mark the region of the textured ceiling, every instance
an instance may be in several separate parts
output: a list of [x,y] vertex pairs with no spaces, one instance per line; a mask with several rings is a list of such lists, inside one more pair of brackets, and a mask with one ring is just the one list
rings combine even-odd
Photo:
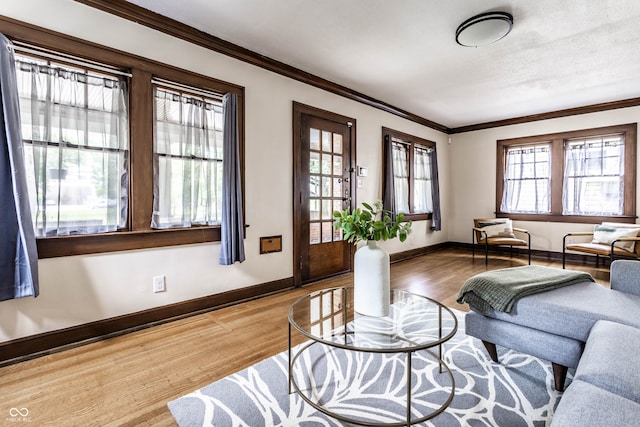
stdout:
[[[130,2],[256,52],[357,91],[406,111],[451,128],[632,98],[640,97],[640,0],[482,0],[321,0],[131,0]],[[455,41],[455,30],[460,23],[478,13],[498,10],[509,12],[514,16],[514,28],[507,37],[489,46],[474,48],[458,46]]]

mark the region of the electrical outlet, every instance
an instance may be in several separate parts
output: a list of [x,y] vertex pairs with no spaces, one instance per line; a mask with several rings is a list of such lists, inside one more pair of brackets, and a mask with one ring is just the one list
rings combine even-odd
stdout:
[[164,292],[166,291],[166,287],[165,276],[163,275],[161,276],[154,276],[153,279],[153,292],[156,293],[160,292]]

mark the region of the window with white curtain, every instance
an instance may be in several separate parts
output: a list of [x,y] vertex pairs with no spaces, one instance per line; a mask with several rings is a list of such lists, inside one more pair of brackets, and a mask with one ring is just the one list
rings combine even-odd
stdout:
[[624,140],[622,135],[611,135],[603,137],[583,139],[570,139],[565,142],[565,159],[563,205],[563,214],[574,215],[619,215],[623,214],[624,198]]
[[497,213],[521,220],[596,222],[606,221],[635,222],[636,212],[636,164],[637,124],[628,124],[497,141],[498,166],[496,188]]
[[221,217],[223,139],[223,109],[221,95],[205,92],[195,88],[182,87],[173,85],[167,86],[156,84],[154,88],[155,99],[154,108],[155,119],[154,140],[154,207],[151,226],[155,228],[186,227],[197,225],[220,225]]
[[433,148],[413,141],[407,141],[394,137],[392,142],[393,167],[395,203],[396,212],[408,215],[426,215],[433,212],[432,177],[432,159]]
[[70,65],[35,56],[16,54],[16,71],[19,94],[26,170],[34,227],[37,237],[97,233],[114,231],[126,226],[128,203],[127,189],[128,183],[129,125],[127,102],[127,81],[122,77],[93,70],[90,66]]
[[415,169],[413,184],[414,182],[414,213],[427,213],[433,211],[432,202],[431,157],[431,149],[417,144],[414,147],[414,171]]
[[[16,56],[15,65],[19,90],[24,159],[28,183],[27,191],[33,219],[39,258],[66,256],[209,242],[222,241],[221,207],[223,128],[222,93],[226,100],[233,99],[237,136],[238,165],[240,177],[244,174],[244,87],[67,36],[63,36],[17,23],[20,35],[18,40],[6,32]],[[154,117],[157,103],[156,86],[166,92],[163,123],[158,126]],[[155,150],[158,128],[162,129],[160,153]],[[207,120],[205,138],[193,135],[204,131],[202,123]],[[206,142],[185,142],[193,137]],[[176,95],[183,101],[173,102]]]
[[549,213],[551,208],[550,204],[551,174],[551,148],[549,142],[531,145],[519,146],[511,146],[506,149],[506,163],[504,177],[504,192],[501,209],[503,212],[516,213]]
[[397,213],[410,213],[409,202],[409,170],[408,166],[409,156],[409,151],[407,145],[399,142],[393,141],[393,163],[395,199]]

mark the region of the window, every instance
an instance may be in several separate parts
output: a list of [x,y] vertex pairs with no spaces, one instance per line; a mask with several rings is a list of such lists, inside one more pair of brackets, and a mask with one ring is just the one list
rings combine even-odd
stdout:
[[[385,183],[385,192],[390,191],[393,186],[393,201],[396,213],[404,213],[407,219],[418,220],[431,218],[434,208],[433,183],[434,175],[438,175],[433,160],[435,153],[435,143],[430,141],[389,129],[383,127],[383,140],[391,145],[391,159],[387,159],[388,154],[385,149],[385,157],[384,161],[388,172],[385,172],[385,181],[390,179],[393,174],[393,185],[388,187]],[[385,194],[385,202],[387,198]]]
[[[191,72],[47,31],[0,22],[0,30],[9,37],[16,31],[22,34],[19,41],[13,41],[18,59],[16,66],[21,88],[22,127],[27,166],[31,174],[29,196],[36,223],[38,256],[43,258],[208,242],[221,240],[220,215],[221,172],[223,123],[220,94],[233,99],[237,109],[238,160],[242,185],[244,162],[244,88]],[[198,142],[182,144],[195,134],[200,134]],[[158,206],[154,208],[154,189],[157,183]],[[78,56],[60,53],[77,52]],[[175,185],[180,180],[186,185]]]
[[219,225],[221,221],[223,136],[223,111],[221,95],[212,94],[200,95],[195,88],[170,89],[155,85],[154,175],[154,206],[152,226],[156,228],[179,227],[189,227],[193,225]]
[[410,179],[409,172],[410,168],[408,166],[410,154],[410,145],[392,140],[393,168],[394,188],[394,192],[396,212],[406,214],[411,213],[409,201],[409,189]]
[[604,137],[581,139],[572,139],[565,141],[565,162],[563,196],[563,215],[624,215],[624,137],[621,133]]
[[597,222],[608,220],[635,222],[636,148],[636,124],[625,125],[498,141],[498,163],[496,203],[498,214],[505,214],[515,219],[530,220],[586,222]]
[[16,55],[16,74],[20,102],[25,161],[35,233],[37,237],[106,232],[125,228],[127,219],[128,139],[127,86],[124,78],[97,72],[85,67],[72,66],[30,56]]
[[505,152],[506,160],[504,183],[505,188],[500,211],[512,213],[550,213],[550,197],[551,169],[550,165],[551,159],[551,147],[549,143],[541,143],[529,145],[515,145],[507,147]]

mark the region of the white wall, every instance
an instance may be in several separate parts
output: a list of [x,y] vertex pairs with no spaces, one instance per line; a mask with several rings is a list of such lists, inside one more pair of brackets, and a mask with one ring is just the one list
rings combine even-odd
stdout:
[[[357,194],[358,201],[371,201],[381,197],[381,127],[387,127],[435,141],[438,149],[442,203],[443,231],[435,233],[427,231],[426,222],[414,223],[414,232],[406,243],[388,242],[384,245],[390,253],[448,241],[450,190],[449,180],[450,148],[445,134],[417,124],[190,44],[70,0],[0,0],[0,13],[9,17],[193,71],[246,87],[246,219],[249,226],[245,243],[247,259],[244,263],[225,267],[218,265],[219,243],[204,244],[39,260],[41,296],[0,302],[0,342],[63,328],[292,276],[292,100],[357,119],[357,163],[368,168],[369,172]],[[259,236],[283,235],[283,252],[259,256]],[[154,275],[166,275],[167,293],[151,293],[151,280]]]
[[[495,211],[496,189],[496,140],[505,139],[633,123],[640,121],[640,107],[628,108],[548,120],[452,135],[452,143],[450,147],[451,171],[450,186],[453,190],[450,207],[451,219],[448,227],[450,241],[472,243],[471,229],[474,217],[493,217]],[[549,222],[515,221],[514,225],[530,230],[533,249],[562,252],[562,237],[569,231],[591,231],[594,225]],[[640,191],[640,184],[635,187]]]

